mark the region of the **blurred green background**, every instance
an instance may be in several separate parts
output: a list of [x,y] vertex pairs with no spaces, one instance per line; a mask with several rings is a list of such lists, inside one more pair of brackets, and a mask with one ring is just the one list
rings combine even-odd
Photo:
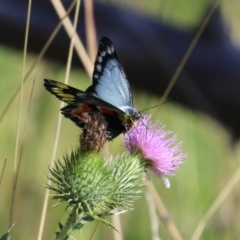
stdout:
[[[172,218],[184,239],[190,239],[199,221],[209,208],[239,166],[239,146],[232,147],[227,132],[206,115],[183,108],[174,103],[169,103],[162,106],[159,111],[155,109],[149,110],[156,122],[158,120],[165,125],[165,129],[173,131],[183,143],[183,151],[188,153],[185,164],[181,165],[176,177],[170,177],[171,189],[166,189],[158,178],[152,175],[150,177],[164,202]],[[14,224],[12,239],[36,239],[39,225],[45,191],[46,177],[52,152],[56,130],[60,102],[43,88],[43,79],[46,78],[64,81],[66,66],[43,59],[37,66],[24,87],[20,134],[22,133],[25,123],[28,103],[33,79],[36,79],[26,133],[26,138],[23,144],[23,152],[17,187],[14,211]],[[0,126],[0,160],[0,170],[2,170],[4,159],[7,159],[6,166],[0,188],[0,236],[8,230],[10,206],[13,180],[13,165],[19,97],[16,97],[12,105],[5,116]],[[181,27],[188,27],[196,25],[200,19],[209,1],[170,0],[166,1],[137,1],[139,10],[156,17],[156,12],[160,10],[161,18],[173,24],[177,23]],[[239,211],[240,207],[240,189],[238,184],[230,194],[206,226],[201,239],[239,239],[240,233],[239,227],[240,217]],[[19,85],[22,72],[22,53],[0,45],[0,73],[1,79],[0,112],[1,114]],[[151,239],[151,226],[147,202],[144,193],[141,199],[136,202],[133,210],[120,216],[123,230],[122,236],[124,240],[139,239]],[[69,119],[63,119],[57,154],[60,160],[63,154],[70,151],[76,147],[80,130]],[[58,228],[58,221],[64,222],[66,215],[63,205],[53,208],[56,201],[50,200],[45,225],[43,239],[54,239],[54,235]],[[221,6],[234,38],[237,43],[239,36],[236,27],[239,22],[236,13],[240,6],[235,0],[227,3],[223,2]],[[159,96],[149,95],[145,92],[137,92],[132,89],[136,108],[140,110],[155,105],[159,100]],[[72,69],[69,84],[78,88],[83,89],[90,85],[90,80],[84,71],[77,69]],[[77,239],[89,239],[97,223],[93,222],[73,235]],[[112,230],[100,224],[93,239],[113,239]],[[120,137],[109,144],[109,151],[114,155],[124,151]],[[159,218],[159,236],[163,239],[172,239],[163,224]],[[36,57],[28,53],[26,70],[29,69]],[[126,4],[130,7],[136,7],[136,1],[122,1],[117,4]]]

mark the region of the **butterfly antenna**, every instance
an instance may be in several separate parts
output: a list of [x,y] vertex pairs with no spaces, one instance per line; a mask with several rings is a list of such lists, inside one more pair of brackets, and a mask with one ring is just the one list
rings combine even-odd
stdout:
[[170,102],[174,101],[178,99],[178,97],[175,97],[163,103],[160,103],[156,105],[149,108],[147,108],[143,110],[140,111],[140,113],[141,113],[148,110],[159,106]]

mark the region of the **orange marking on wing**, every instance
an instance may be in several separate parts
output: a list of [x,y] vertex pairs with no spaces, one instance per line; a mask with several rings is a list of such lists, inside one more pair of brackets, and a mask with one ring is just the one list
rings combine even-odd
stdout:
[[88,117],[84,116],[84,113],[92,111],[92,110],[91,106],[90,108],[88,104],[83,104],[80,106],[82,107],[72,112],[73,115],[80,118],[81,119],[87,120],[85,119]]
[[114,115],[114,112],[113,111],[109,109],[104,107],[101,107],[99,108],[101,112],[111,115]]

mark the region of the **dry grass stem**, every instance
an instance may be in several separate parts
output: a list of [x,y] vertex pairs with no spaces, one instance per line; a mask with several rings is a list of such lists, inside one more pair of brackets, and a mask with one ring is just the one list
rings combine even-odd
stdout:
[[230,193],[240,180],[240,166],[235,173],[230,179],[219,195],[215,200],[203,217],[199,222],[191,238],[191,240],[196,240],[200,239],[202,233],[205,227],[212,217],[213,216],[224,201],[229,195]]
[[161,239],[159,235],[159,223],[156,211],[156,208],[154,200],[152,194],[149,192],[147,192],[146,191],[145,196],[147,202],[149,213],[150,222],[152,238],[150,239],[155,240],[159,240]]
[[[18,158],[17,161],[17,168],[14,177],[12,192],[11,206],[10,211],[11,221],[13,221],[13,215],[15,199],[17,184],[19,174],[21,163],[24,146],[25,139],[27,130],[28,123],[30,112],[32,102],[33,92],[35,84],[35,79],[36,81],[35,77],[32,84],[31,92],[30,90],[30,95],[28,105],[26,116],[25,124],[24,125],[22,138],[21,145]],[[10,226],[11,226],[14,224],[12,223]]]
[[[23,82],[24,83],[26,82],[33,71],[44,55],[48,48],[59,31],[63,24],[63,20],[67,17],[75,5],[76,3],[76,1],[74,1],[70,6],[67,11],[66,14],[53,31],[48,40],[40,52],[35,61],[25,76]],[[7,103],[5,108],[2,113],[0,117],[0,123],[1,123],[13,102],[15,98],[20,90],[20,86],[19,86],[12,96],[8,103]]]
[[156,204],[156,207],[157,209],[161,219],[165,225],[171,236],[174,240],[183,240],[183,239],[180,234],[180,233],[174,223],[170,218],[168,212],[161,199],[154,186],[151,182],[147,182],[147,188],[148,190],[152,195]]
[[93,1],[91,0],[86,0],[84,2],[86,3],[84,4],[85,10],[84,8],[85,16],[86,30],[87,46],[87,50],[89,55],[92,62],[94,62],[97,51],[97,44],[96,29],[95,25],[94,14]]
[[[80,39],[78,35],[76,33],[75,39],[74,46],[77,53],[81,61],[89,76],[91,76],[93,71],[93,64],[90,59]],[[63,6],[60,0],[51,0],[52,3],[60,19],[66,14],[66,11]],[[70,17],[64,18],[63,25],[66,31],[70,38],[72,37],[72,33],[74,32],[74,27],[69,18]]]
[[116,240],[123,240],[123,236],[122,234],[118,234],[122,232],[122,229],[120,217],[119,215],[114,215],[112,216],[111,217],[111,221],[113,224],[115,229],[117,229],[117,231],[113,229],[112,231],[113,235],[113,239]]
[[[184,55],[175,72],[174,73],[174,74],[168,85],[168,86],[163,95],[161,98],[159,103],[161,104],[166,101],[167,98],[169,94],[177,80],[184,67],[186,63],[193,51],[198,41],[207,25],[211,18],[213,14],[217,8],[220,2],[220,0],[216,0],[214,4],[211,7],[207,15],[204,19],[197,32],[193,39]],[[156,115],[160,108],[160,106],[156,112]]]
[[0,186],[1,188],[1,184],[3,177],[4,171],[6,166],[7,158],[5,158],[3,165],[1,174],[0,179]]
[[18,173],[20,166],[20,158],[18,155],[19,146],[20,132],[21,120],[20,122],[22,111],[22,107],[23,89],[24,77],[25,73],[26,61],[27,48],[29,31],[30,18],[32,1],[30,0],[28,2],[28,4],[27,17],[24,43],[23,56],[23,61],[22,74],[20,84],[20,88],[18,106],[17,122],[16,135],[16,139],[14,153],[13,177],[13,181],[12,194],[10,211],[9,222],[9,226],[10,228],[13,224],[13,214],[15,198],[17,180],[18,178]]
[[92,233],[89,239],[89,240],[93,240],[93,238],[100,224],[98,221],[97,224]]
[[[70,43],[68,59],[66,69],[65,79],[65,83],[68,83],[71,65],[72,57],[74,42],[76,34],[74,34],[76,30],[78,17],[80,8],[80,0],[77,0],[75,15],[74,20],[74,25],[71,34],[71,39]],[[46,215],[47,208],[48,204],[50,190],[47,187],[45,194],[45,195],[42,212],[41,217],[37,239],[40,240],[42,239],[43,232]],[[59,112],[58,122],[57,125],[56,134],[54,142],[54,145],[50,162],[50,168],[53,167],[54,160],[56,156],[57,148],[59,140],[61,125],[62,120],[62,116]],[[62,108],[64,104],[62,101],[60,104],[60,108]],[[48,180],[47,184],[49,185],[51,184],[50,180]]]

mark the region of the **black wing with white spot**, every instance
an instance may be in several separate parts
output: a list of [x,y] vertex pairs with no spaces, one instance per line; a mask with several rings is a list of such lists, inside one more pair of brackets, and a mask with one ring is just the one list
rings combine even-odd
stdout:
[[80,90],[59,82],[52,80],[44,79],[44,85],[47,90],[54,95],[59,99],[69,104],[61,109],[61,113],[66,117],[71,119],[78,126],[83,128],[88,117],[90,117],[95,112],[101,113],[104,117],[107,123],[107,130],[110,134],[109,135],[109,139],[113,139],[125,130],[125,126],[122,123],[122,119],[118,117],[125,115],[125,112],[109,103],[105,102],[105,101],[94,96],[87,92],[84,92]]
[[107,130],[110,134],[108,139],[113,139],[121,133],[130,129],[141,116],[141,115],[137,110],[133,108],[133,102],[129,84],[121,65],[114,47],[111,41],[107,37],[103,37],[100,42],[98,53],[95,62],[93,76],[93,83],[85,92],[62,83],[52,80],[44,79],[44,84],[45,88],[59,99],[69,104],[61,109],[61,113],[66,117],[71,119],[77,125],[82,128],[85,124],[87,119],[92,116],[93,112],[101,113],[104,117],[107,123]]
[[90,93],[119,108],[125,106],[133,107],[133,101],[131,93],[129,84],[123,69],[121,65],[115,49],[113,43],[106,37],[102,37],[100,41],[98,53],[95,62],[93,76],[93,85],[89,87],[86,91]]

